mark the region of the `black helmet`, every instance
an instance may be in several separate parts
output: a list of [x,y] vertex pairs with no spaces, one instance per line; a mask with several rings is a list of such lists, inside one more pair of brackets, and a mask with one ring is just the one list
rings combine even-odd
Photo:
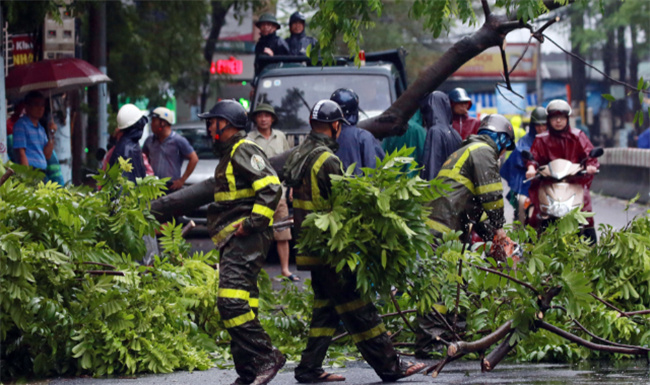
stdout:
[[466,90],[462,88],[456,88],[449,92],[448,96],[450,100],[450,102],[455,103],[460,103],[469,102],[470,104],[470,109],[472,105],[472,103],[471,99],[469,96]]
[[233,126],[239,129],[244,129],[248,121],[248,117],[245,109],[241,104],[232,99],[228,99],[217,102],[209,112],[198,114],[199,119],[220,118],[228,121]]
[[301,12],[297,11],[290,16],[289,23],[289,25],[293,24],[295,22],[301,22],[305,25],[306,19],[305,17]]
[[478,131],[479,135],[481,130],[485,130],[497,133],[504,133],[509,137],[510,141],[509,145],[506,149],[510,151],[514,150],[516,146],[515,139],[515,135],[514,130],[509,120],[503,116],[498,114],[492,114],[484,117],[481,122]]
[[280,30],[281,26],[278,22],[275,16],[269,13],[263,13],[255,24],[259,29],[261,23],[267,22],[273,24]]
[[347,124],[355,124],[358,122],[359,106],[359,99],[357,94],[352,90],[348,88],[339,88],[331,95],[330,100],[336,102],[340,107],[346,119],[349,123]]
[[317,102],[312,109],[310,115],[310,120],[329,123],[337,121],[341,121],[348,124],[350,123],[346,120],[342,111],[338,104],[330,100],[325,99]]
[[535,125],[546,124],[547,120],[547,113],[545,108],[541,107],[537,107],[531,112],[530,123],[531,125]]

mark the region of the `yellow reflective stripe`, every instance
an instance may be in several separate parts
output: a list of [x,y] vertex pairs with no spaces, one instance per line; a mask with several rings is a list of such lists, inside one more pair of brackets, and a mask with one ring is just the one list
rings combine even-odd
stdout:
[[318,308],[322,308],[330,306],[330,300],[324,300],[314,299],[313,307],[314,309]]
[[259,307],[259,298],[249,298],[248,302],[250,307],[255,308]]
[[233,328],[241,325],[247,322],[251,321],[255,319],[255,315],[253,311],[252,310],[247,313],[244,314],[233,318],[228,320],[224,320],[224,326],[227,328]]
[[241,189],[241,190],[221,192],[214,193],[214,198],[215,202],[226,201],[230,201],[238,199],[253,197],[255,196],[255,191],[252,189]]
[[310,328],[308,335],[308,337],[329,337],[333,336],[335,332],[335,328]]
[[222,241],[227,237],[233,232],[236,230],[233,226],[235,224],[243,222],[243,221],[247,218],[243,217],[227,225],[213,237],[212,238],[213,242],[216,244],[220,243]]
[[386,332],[385,325],[382,323],[371,329],[361,333],[351,335],[354,343],[359,343],[376,337],[380,335],[385,332]]
[[485,194],[497,191],[502,191],[503,187],[501,182],[498,182],[494,183],[476,187],[476,194],[479,195]]
[[450,170],[444,169],[437,174],[440,176],[446,177],[455,181],[463,185],[474,195],[476,195],[475,190],[474,184],[466,177],[460,174],[459,170],[453,169]]
[[271,220],[272,221],[273,220],[274,210],[265,206],[258,204],[254,204],[252,211],[252,213],[261,215]]
[[340,305],[335,306],[335,309],[338,314],[343,314],[341,313],[350,312],[356,310],[368,304],[368,302],[362,299],[356,299],[358,300],[353,301]]
[[293,207],[296,208],[309,211],[313,211],[315,210],[315,206],[313,202],[304,200],[294,199],[293,202]]
[[500,209],[504,207],[503,199],[500,199],[495,201],[483,203],[482,206],[485,210],[493,210]]
[[280,182],[277,176],[271,175],[272,176],[267,176],[263,178],[259,179],[254,182],[252,186],[254,191],[258,191],[271,184],[275,184],[280,185]]
[[332,155],[329,151],[324,151],[318,158],[314,164],[312,168],[311,177],[312,203],[316,202],[320,199],[322,199],[318,185],[317,175],[324,162]]
[[296,256],[296,264],[299,265],[321,265],[323,264],[321,259],[317,257],[300,256]]
[[224,288],[220,288],[218,291],[218,297],[223,298],[230,298],[237,299],[248,300],[250,296],[249,292],[244,290]]
[[444,225],[439,222],[429,219],[425,221],[425,224],[432,229],[444,234],[452,231],[451,229]]

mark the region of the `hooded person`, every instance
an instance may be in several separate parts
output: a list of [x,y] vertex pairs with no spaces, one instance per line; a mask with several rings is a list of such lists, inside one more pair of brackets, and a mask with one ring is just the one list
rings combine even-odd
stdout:
[[[599,161],[588,156],[594,147],[583,131],[570,127],[569,120],[572,110],[570,106],[566,101],[557,99],[550,101],[546,109],[547,115],[547,131],[536,136],[530,151],[534,159],[526,162],[527,169],[525,178],[531,178],[535,176],[537,168],[557,159],[564,159],[574,163],[580,163],[585,165],[585,175],[572,177],[571,182],[581,184],[583,188],[583,212],[592,212],[590,189],[594,174],[598,171]],[[597,241],[597,236],[594,226],[594,217],[587,218],[588,224],[582,229],[581,234],[589,239],[594,245]],[[538,189],[543,181],[535,180],[531,183],[529,191],[530,199],[535,208],[535,212],[539,212]],[[541,229],[540,223],[535,223],[537,215],[533,214],[532,218],[534,227]]]
[[376,168],[376,158],[384,159],[385,154],[380,144],[377,140],[370,132],[360,128],[356,125],[359,119],[359,97],[352,89],[344,88],[335,90],[330,99],[339,105],[344,115],[346,121],[342,123],[342,131],[337,140],[339,144],[339,148],[336,154],[343,164],[346,170],[351,164],[355,164],[354,175],[362,175],[362,168]]
[[311,45],[313,49],[318,41],[313,37],[307,36],[305,31],[306,23],[306,18],[301,12],[297,11],[290,16],[289,25],[291,33],[291,36],[285,39],[286,42],[289,48],[289,54],[295,56],[305,56],[307,51],[307,47]]
[[469,116],[468,113],[472,106],[472,102],[466,90],[462,88],[456,88],[449,92],[448,96],[450,101],[453,115],[452,126],[460,135],[463,140],[467,139],[471,135],[477,134],[478,129],[481,123],[478,119]]
[[523,151],[530,151],[532,145],[537,135],[546,132],[547,128],[546,124],[547,118],[546,108],[538,107],[531,112],[530,122],[528,131],[516,144],[516,148],[511,153],[500,169],[500,174],[507,182],[510,189],[506,197],[515,210],[515,219],[524,225],[525,219],[524,204],[529,195],[530,183],[524,183],[526,170],[526,162],[522,156]]
[[431,180],[435,178],[443,164],[451,154],[460,147],[462,140],[459,134],[453,128],[451,124],[452,114],[450,103],[448,97],[445,93],[439,91],[435,91],[420,101],[420,108],[422,115],[424,124],[427,130],[422,161],[424,168],[421,172],[421,178],[425,180]]
[[120,157],[129,160],[133,168],[131,172],[124,172],[124,176],[135,183],[136,178],[144,178],[147,174],[146,168],[143,159],[143,155],[139,143],[144,131],[145,126],[148,121],[146,114],[133,104],[124,104],[117,113],[117,126],[115,136],[117,141],[108,162],[109,167],[114,165]]

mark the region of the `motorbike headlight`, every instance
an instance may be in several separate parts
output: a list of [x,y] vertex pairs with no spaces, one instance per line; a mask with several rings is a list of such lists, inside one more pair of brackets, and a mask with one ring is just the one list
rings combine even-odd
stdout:
[[575,194],[565,201],[556,201],[549,197],[550,204],[541,206],[542,210],[551,216],[559,218],[564,216],[568,214],[573,208],[573,203],[575,196]]

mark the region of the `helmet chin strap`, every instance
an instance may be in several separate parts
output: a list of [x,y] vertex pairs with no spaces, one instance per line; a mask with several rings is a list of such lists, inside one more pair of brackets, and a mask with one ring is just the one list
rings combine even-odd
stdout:
[[219,120],[217,117],[216,121],[216,125],[217,125],[215,136],[214,134],[213,138],[215,141],[219,141],[221,136],[226,129],[232,127],[233,127],[231,123],[227,121],[227,124],[221,129],[217,128],[219,127]]

